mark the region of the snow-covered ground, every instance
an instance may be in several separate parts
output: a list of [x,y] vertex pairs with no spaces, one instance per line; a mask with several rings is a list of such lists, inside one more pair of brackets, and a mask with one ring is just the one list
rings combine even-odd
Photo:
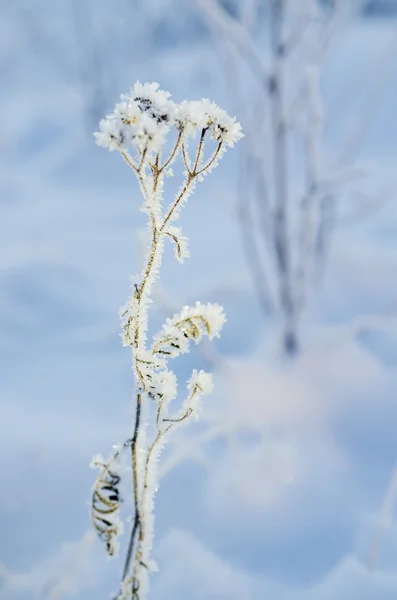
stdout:
[[[205,418],[182,444],[176,441],[164,459],[162,484],[157,499],[155,556],[161,571],[153,576],[152,599],[340,600],[394,600],[397,592],[397,517],[383,537],[377,570],[366,569],[383,497],[397,457],[397,341],[391,320],[381,332],[361,331],[357,322],[397,300],[396,120],[397,74],[393,60],[377,115],[367,137],[362,157],[376,165],[376,175],[370,185],[391,189],[389,202],[365,222],[337,230],[326,280],[307,318],[302,355],[292,364],[281,363],[274,357],[271,327],[263,320],[250,285],[235,219],[235,173],[237,154],[229,152],[216,172],[200,185],[183,214],[182,227],[190,239],[191,259],[181,266],[166,253],[162,282],[169,300],[177,305],[198,300],[223,302],[229,320],[217,348],[224,360],[215,372],[216,393],[208,400]],[[144,224],[137,186],[119,157],[95,146],[83,130],[78,93],[27,51],[32,47],[18,37],[21,17],[8,8],[7,32],[2,35],[4,52],[21,57],[15,70],[3,68],[8,83],[0,92],[2,120],[0,190],[0,598],[6,600],[76,598],[82,600],[105,598],[116,588],[121,564],[106,560],[101,546],[89,529],[88,502],[94,474],[87,467],[94,452],[108,452],[112,444],[129,436],[132,424],[130,355],[120,343],[118,311],[129,293],[129,275],[139,271],[141,256],[140,233]],[[209,96],[231,110],[214,49],[208,39],[178,35],[131,57],[132,80],[157,81],[177,99]],[[351,30],[331,63],[325,89],[329,109],[333,98],[379,52],[397,24],[392,21],[365,21]],[[205,361],[198,352],[178,362],[182,375]],[[329,135],[331,150],[339,135],[334,128]],[[159,325],[164,312],[158,308],[154,318]]]

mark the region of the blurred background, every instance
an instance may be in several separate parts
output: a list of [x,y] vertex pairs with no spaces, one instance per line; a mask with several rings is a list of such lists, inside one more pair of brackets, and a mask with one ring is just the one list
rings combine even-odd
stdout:
[[130,276],[141,269],[145,227],[137,184],[120,157],[95,146],[93,136],[99,122],[135,81],[158,81],[177,101],[208,97],[241,121],[246,136],[197,190],[182,213],[181,226],[190,240],[191,258],[180,266],[167,248],[153,307],[153,328],[157,329],[168,314],[197,300],[223,303],[229,321],[211,352],[206,347],[178,360],[177,374],[187,378],[194,367],[213,371],[216,390],[207,400],[202,420],[176,435],[163,457],[161,487],[157,496],[155,557],[161,570],[152,577],[152,599],[394,600],[397,593],[397,521],[395,511],[397,444],[397,161],[397,0],[35,0],[0,1],[0,98],[2,121],[0,140],[0,598],[6,600],[75,598],[81,600],[108,598],[117,588],[121,561],[108,561],[90,528],[88,504],[95,474],[87,467],[94,453],[108,454],[113,444],[130,436],[133,415],[131,397],[133,384],[129,350],[120,346],[118,311],[130,292]]

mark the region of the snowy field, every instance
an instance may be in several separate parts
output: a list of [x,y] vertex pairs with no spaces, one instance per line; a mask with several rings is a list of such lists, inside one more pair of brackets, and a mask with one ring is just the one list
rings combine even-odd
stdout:
[[[155,558],[161,569],[153,578],[151,599],[198,600],[395,600],[397,592],[397,515],[393,514],[382,541],[375,570],[367,569],[383,498],[397,458],[397,330],[392,317],[376,332],[359,326],[397,301],[397,124],[397,58],[391,61],[379,106],[365,140],[361,158],[374,166],[370,189],[385,189],[391,198],[367,219],[336,231],[325,281],[306,318],[301,354],[291,363],[279,360],[274,351],[273,328],[260,314],[241,247],[235,209],[238,151],[228,153],[215,173],[201,184],[182,215],[182,227],[190,239],[191,259],[179,266],[166,251],[160,295],[174,306],[199,300],[223,303],[228,319],[222,339],[215,344],[222,361],[214,370],[215,394],[207,399],[204,419],[168,449],[163,462],[163,477],[157,498]],[[118,311],[129,293],[131,275],[141,269],[144,216],[139,211],[138,187],[120,157],[96,147],[83,116],[80,91],[35,49],[36,37],[27,40],[25,18],[16,5],[9,6],[0,31],[1,72],[0,265],[0,600],[56,600],[69,597],[84,600],[108,598],[117,587],[121,562],[108,561],[90,526],[88,505],[94,474],[88,467],[93,453],[108,453],[112,444],[129,436],[132,422],[130,353],[120,345]],[[234,114],[218,57],[203,24],[187,4],[175,2],[178,17],[145,47],[142,42],[130,56],[104,111],[136,80],[158,82],[178,100],[209,96]],[[343,38],[329,66],[324,87],[326,108],[332,109],[333,98],[359,73],[365,71],[397,29],[397,20],[376,19],[357,22]],[[179,361],[178,372],[187,377],[193,367],[214,368],[198,351]],[[340,134],[336,126],[328,135],[330,153]],[[154,321],[159,325],[167,310],[158,304]],[[346,128],[350,115],[341,114],[339,128]],[[139,31],[140,11],[131,29]],[[167,1],[158,3],[166,15]]]

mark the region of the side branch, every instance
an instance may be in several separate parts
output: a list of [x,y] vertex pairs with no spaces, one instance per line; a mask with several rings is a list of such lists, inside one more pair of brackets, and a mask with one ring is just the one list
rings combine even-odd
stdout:
[[189,188],[194,178],[194,174],[189,174],[182,190],[172,206],[169,210],[162,224],[159,229],[159,233],[163,233],[165,228],[171,219],[175,211],[183,199]]

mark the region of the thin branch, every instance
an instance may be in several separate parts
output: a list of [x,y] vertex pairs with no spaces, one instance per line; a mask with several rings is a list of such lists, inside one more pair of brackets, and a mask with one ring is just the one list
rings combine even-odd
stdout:
[[269,88],[272,126],[273,146],[274,150],[273,157],[275,205],[274,210],[274,246],[277,269],[278,269],[279,298],[282,309],[285,328],[283,346],[288,353],[295,351],[295,344],[293,340],[295,333],[295,311],[291,277],[291,263],[289,233],[289,211],[288,200],[289,196],[288,183],[288,156],[285,121],[284,116],[284,56],[283,29],[285,5],[285,0],[271,0],[269,22],[271,47],[274,60],[274,73]]
[[193,172],[195,173],[193,174],[198,176],[209,169],[211,167],[218,157],[222,147],[223,143],[221,142],[220,141],[215,152],[213,156],[210,160],[203,168],[196,172]]
[[191,168],[189,162],[189,158],[187,154],[186,148],[184,143],[182,143],[182,154],[184,162],[188,175],[191,176],[192,174]]
[[194,166],[192,172],[193,175],[197,175],[197,168],[200,160],[201,154],[203,147],[205,135],[207,131],[207,128],[203,128],[201,134],[197,152],[195,161]]
[[128,574],[131,564],[136,536],[140,526],[139,501],[138,465],[138,458],[137,454],[139,429],[140,425],[141,409],[141,400],[142,402],[141,394],[137,394],[136,410],[134,432],[131,444],[132,465],[133,477],[133,484],[134,498],[135,512],[133,525],[131,533],[121,580],[124,581]]
[[173,161],[177,154],[183,135],[182,129],[179,133],[175,146],[170,156],[166,162],[158,169],[158,173],[161,174]]
[[267,279],[266,271],[261,259],[258,242],[258,238],[255,234],[255,224],[250,210],[249,197],[245,197],[244,192],[244,180],[240,176],[240,188],[237,208],[238,222],[240,227],[243,249],[246,256],[248,266],[251,271],[253,283],[256,289],[258,299],[262,310],[265,315],[271,314],[273,310],[272,294]]
[[[320,32],[319,37],[321,43],[317,49],[313,64],[318,68],[323,66],[330,49],[336,38],[344,29],[349,22],[352,14],[354,13],[354,2],[347,0],[337,0],[333,9],[330,13],[331,17],[326,24],[325,30]],[[305,82],[301,82],[297,92],[290,106],[286,111],[286,126],[290,128],[295,126],[301,116],[305,106]]]
[[[266,315],[273,312],[274,306],[271,289],[267,279],[266,267],[263,263],[259,247],[260,239],[255,231],[256,222],[252,214],[250,186],[254,180],[257,185],[256,194],[262,223],[264,230],[264,240],[267,245],[271,244],[268,228],[269,224],[269,214],[268,197],[264,173],[266,161],[263,156],[263,138],[258,129],[258,121],[261,125],[265,119],[267,108],[266,98],[261,87],[257,104],[252,112],[252,126],[244,128],[247,141],[241,149],[242,154],[240,160],[242,164],[237,173],[237,213],[243,250],[258,300],[262,310]],[[235,97],[238,113],[245,116],[244,121],[248,123],[249,115],[247,108],[249,104],[246,100],[242,91],[244,87],[238,76],[241,71],[236,50],[232,40],[227,40],[227,51],[220,41],[217,24],[208,18],[209,25],[218,54],[223,64],[231,97]],[[254,149],[260,142],[262,147],[261,154],[256,157]],[[252,11],[257,4],[255,0],[252,3]]]
[[270,78],[269,70],[264,63],[262,55],[257,50],[250,35],[241,23],[232,18],[219,4],[216,0],[196,0],[198,5],[212,22],[234,43],[241,53],[247,60],[248,65],[253,69],[254,74],[260,78],[264,82]]
[[120,151],[124,159],[127,163],[133,170],[136,174],[138,172],[138,168],[133,161],[133,160],[130,156],[127,151],[123,150]]
[[[147,148],[145,148],[142,153],[141,160],[141,161],[138,168],[138,173],[140,173],[144,165],[144,163],[147,153]],[[157,156],[157,161],[158,159],[158,154]]]
[[189,175],[182,190],[178,196],[174,203],[169,210],[162,224],[159,229],[159,232],[162,233],[167,225],[171,219],[175,211],[183,199],[189,188],[194,178],[194,174],[189,174]]
[[322,125],[323,121],[318,78],[316,71],[307,72],[307,100],[308,110],[305,140],[306,174],[306,191],[300,203],[299,257],[296,278],[296,296],[295,300],[296,310],[302,312],[309,293],[311,278],[314,280],[316,251],[316,242],[320,225],[320,218],[319,201],[321,197],[319,190],[319,185],[321,162],[320,149],[321,145]]
[[183,421],[189,417],[192,413],[192,409],[189,408],[186,412],[185,414],[178,418],[165,418],[164,417],[163,422],[175,423],[179,423]]
[[260,3],[260,0],[246,0],[242,3],[241,10],[242,8],[241,19],[241,24],[244,29],[249,33],[257,21],[258,15],[258,11]]
[[[131,447],[134,497],[135,511],[134,522],[130,536],[126,559],[123,571],[122,582],[126,578],[131,566],[136,538],[138,531],[142,528],[139,507],[139,495],[138,468],[138,438],[140,429],[140,425],[142,397],[141,393],[137,393],[136,410],[134,432]],[[143,295],[153,267],[156,254],[158,247],[158,233],[154,215],[151,211],[152,233],[152,244],[147,264],[140,287],[138,288],[137,297],[138,302],[137,313],[137,324],[134,340],[134,346],[135,356],[139,346],[142,333],[139,326]],[[155,193],[158,183],[159,174],[156,173],[153,184],[153,192]],[[142,174],[138,171],[138,175],[142,185],[143,190],[147,190],[142,179]],[[140,375],[141,384],[144,378]]]

